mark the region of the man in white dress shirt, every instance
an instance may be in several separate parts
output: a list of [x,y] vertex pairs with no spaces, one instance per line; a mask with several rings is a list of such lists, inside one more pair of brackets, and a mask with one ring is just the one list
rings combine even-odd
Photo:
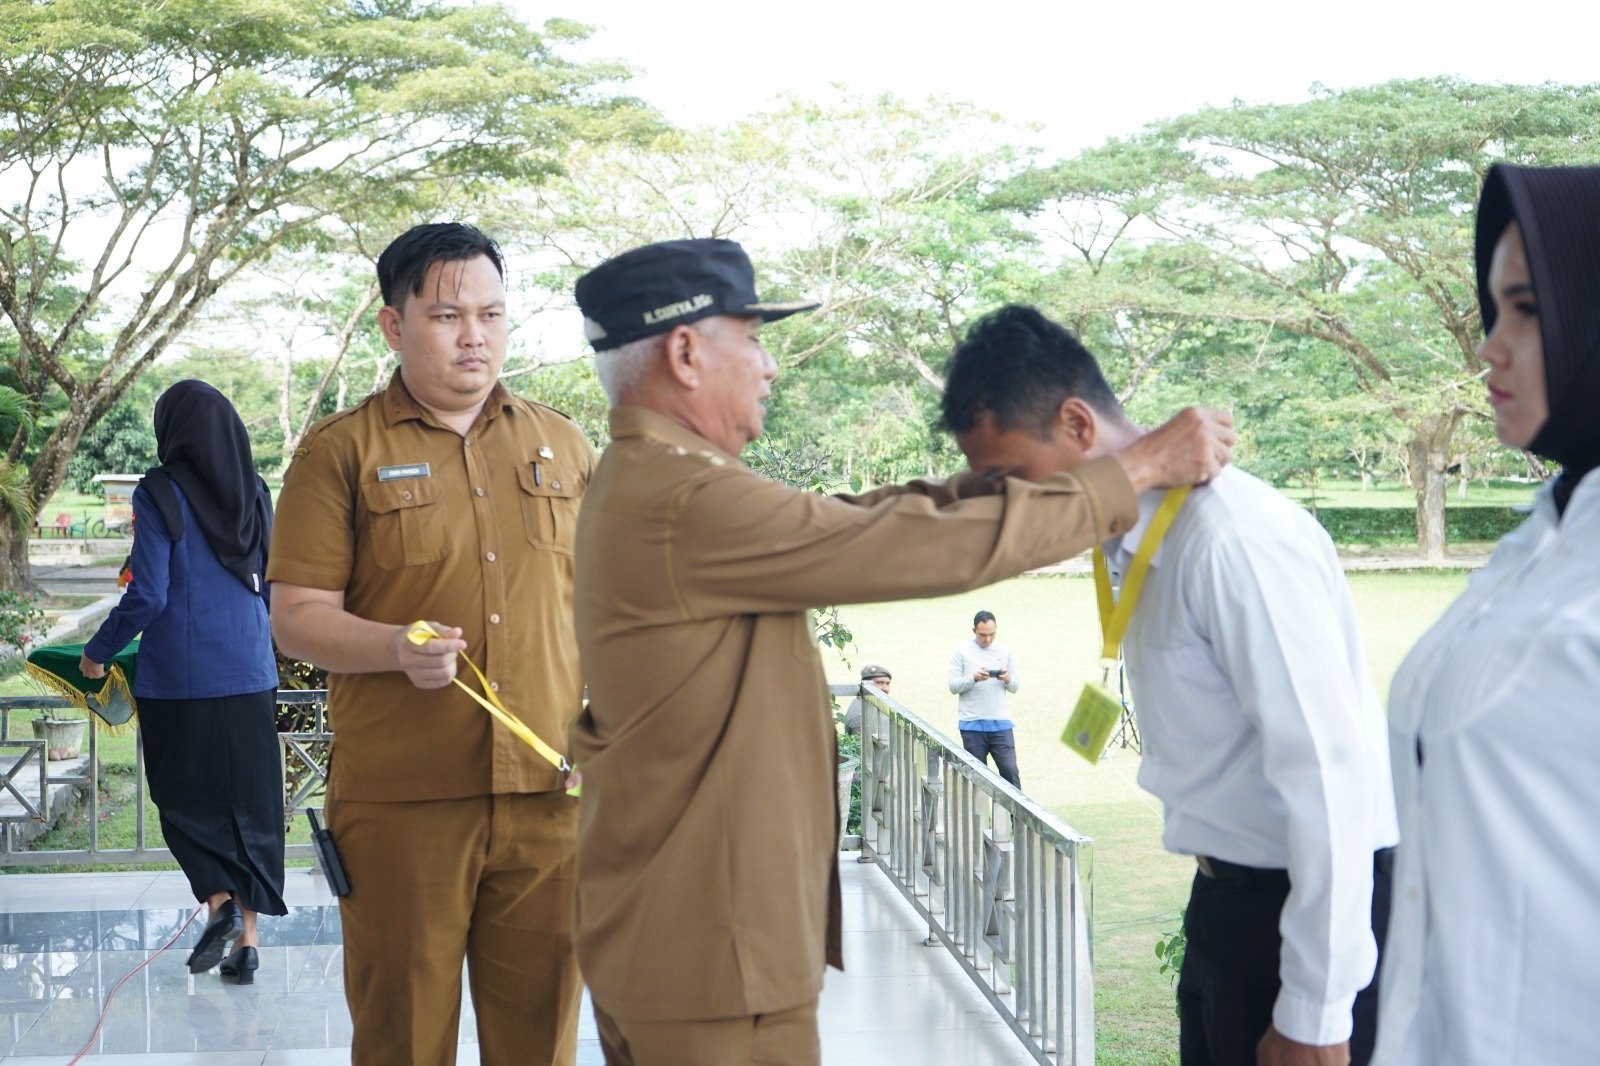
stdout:
[[[1196,857],[1198,866],[1185,919],[1187,946],[1178,991],[1183,1066],[1367,1062],[1374,1041],[1378,942],[1387,923],[1389,868],[1397,835],[1383,718],[1366,668],[1350,594],[1330,539],[1308,513],[1256,478],[1231,467],[1189,497],[1153,560],[1123,645],[1144,746],[1139,782],[1165,804],[1165,848]],[[1037,480],[1121,447],[1144,432],[1127,419],[1093,358],[1070,333],[1030,308],[1008,306],[977,323],[948,365],[943,414],[975,471]],[[1113,573],[1125,572],[1163,494],[1142,494],[1140,523],[1103,547]]]

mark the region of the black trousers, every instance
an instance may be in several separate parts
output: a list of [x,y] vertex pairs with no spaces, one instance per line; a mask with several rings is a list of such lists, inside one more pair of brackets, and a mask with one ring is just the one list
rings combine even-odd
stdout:
[[[1279,975],[1281,944],[1279,922],[1290,885],[1287,871],[1250,868],[1212,861],[1217,878],[1196,872],[1184,924],[1186,948],[1177,990],[1180,1025],[1180,1053],[1182,1066],[1255,1066],[1257,1044],[1272,1022],[1272,1011],[1280,989]],[[1358,994],[1353,1008],[1352,1065],[1363,1066],[1370,1060],[1376,1037],[1378,978],[1376,971],[1370,984]],[[1374,854],[1372,926],[1381,959],[1389,919],[1393,849],[1383,849]]]
[[163,836],[200,902],[218,892],[232,892],[241,907],[264,914],[284,916],[284,801],[280,753],[275,714],[276,689],[256,693],[205,699],[138,698],[140,726],[151,798],[158,809]]
[[964,749],[981,763],[986,763],[987,757],[992,755],[996,771],[1004,779],[1020,790],[1020,779],[1017,764],[1013,729],[995,731],[975,731],[961,730],[960,734]]

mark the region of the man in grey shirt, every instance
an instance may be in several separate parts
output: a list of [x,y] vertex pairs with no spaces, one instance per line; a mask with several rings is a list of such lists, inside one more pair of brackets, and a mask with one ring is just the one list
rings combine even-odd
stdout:
[[960,644],[951,654],[948,676],[949,690],[958,695],[958,724],[964,749],[982,764],[992,755],[996,771],[1013,786],[1021,788],[1016,759],[1013,723],[1006,708],[1007,693],[1016,693],[1019,688],[1014,656],[1009,647],[996,642],[997,622],[992,612],[980,611],[974,617],[973,638]]

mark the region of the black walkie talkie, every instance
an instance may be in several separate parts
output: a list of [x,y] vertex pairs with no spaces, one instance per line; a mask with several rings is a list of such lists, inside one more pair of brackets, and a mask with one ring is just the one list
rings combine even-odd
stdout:
[[350,885],[335,846],[331,832],[321,826],[316,810],[308,808],[306,812],[311,828],[312,843],[325,876],[330,890],[334,895],[342,897],[350,892]]

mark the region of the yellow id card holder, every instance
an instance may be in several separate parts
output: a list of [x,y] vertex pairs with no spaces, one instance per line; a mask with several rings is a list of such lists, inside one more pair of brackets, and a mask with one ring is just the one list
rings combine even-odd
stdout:
[[1141,591],[1144,578],[1161,543],[1188,496],[1190,486],[1167,490],[1151,519],[1124,577],[1121,596],[1114,598],[1108,563],[1100,547],[1096,547],[1092,553],[1097,605],[1103,639],[1100,665],[1104,672],[1102,684],[1086,683],[1062,734],[1062,743],[1092,764],[1096,764],[1120,721],[1125,709],[1122,700],[1107,689],[1110,673],[1120,661],[1122,641]]
[[1120,719],[1124,709],[1121,700],[1100,683],[1088,682],[1084,687],[1067,723],[1061,738],[1063,744],[1092,764],[1097,763]]

